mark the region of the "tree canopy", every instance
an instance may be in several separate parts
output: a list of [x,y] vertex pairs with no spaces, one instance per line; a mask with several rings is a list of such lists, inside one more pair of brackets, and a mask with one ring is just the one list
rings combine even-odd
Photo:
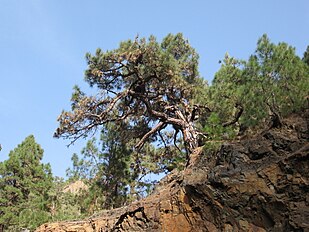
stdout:
[[60,124],[55,134],[56,137],[68,138],[74,141],[79,138],[86,136],[104,125],[111,123],[127,122],[130,127],[128,132],[133,132],[132,136],[138,140],[135,145],[136,150],[141,149],[146,142],[164,138],[160,134],[168,125],[172,126],[176,132],[181,131],[188,152],[192,152],[197,146],[197,133],[193,125],[199,105],[193,103],[196,96],[206,85],[205,81],[198,75],[198,55],[182,34],[169,34],[160,44],[152,35],[148,40],[136,38],[134,42],[130,40],[121,43],[118,49],[104,52],[99,48],[94,55],[86,54],[88,68],[85,73],[85,79],[91,87],[97,87],[98,91],[97,96],[88,96],[76,86],[72,98],[72,111],[63,111],[58,120]]
[[49,220],[48,207],[48,192],[52,185],[52,176],[50,166],[49,164],[42,164],[41,161],[43,157],[43,149],[35,141],[34,136],[30,135],[19,146],[9,153],[9,159],[2,162],[0,162],[0,228],[8,229],[11,231],[19,231],[23,228],[34,229],[41,224]]
[[[281,126],[281,117],[294,112],[299,112],[305,109],[309,86],[309,76],[308,68],[305,64],[306,59],[301,60],[295,53],[295,49],[287,44],[282,42],[277,45],[271,42],[267,35],[263,35],[258,41],[255,53],[249,57],[248,61],[239,60],[226,54],[220,69],[216,74],[208,96],[211,103],[210,106],[214,112],[218,113],[221,122],[228,119],[234,114],[239,116],[239,122],[238,126],[244,129],[258,125],[263,126],[269,120],[272,126]],[[234,110],[237,105],[238,110]],[[243,114],[238,114],[241,110]]]

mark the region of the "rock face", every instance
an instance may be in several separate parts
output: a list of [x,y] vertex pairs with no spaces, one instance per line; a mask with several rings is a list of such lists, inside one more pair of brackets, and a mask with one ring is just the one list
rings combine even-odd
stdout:
[[236,231],[249,231],[253,232],[272,231],[309,231],[309,125],[308,114],[302,117],[294,116],[284,121],[284,126],[279,129],[271,129],[250,138],[223,144],[218,152],[210,154],[198,149],[192,156],[192,161],[188,168],[181,172],[174,172],[164,178],[157,187],[153,194],[142,200],[125,207],[101,213],[83,221],[51,223],[43,225],[37,229],[38,232],[45,231],[171,231],[179,232],[184,231]]
[[63,190],[64,193],[68,192],[73,194],[77,194],[81,191],[86,190],[84,191],[88,190],[88,186],[82,181],[80,180],[78,180],[66,186]]

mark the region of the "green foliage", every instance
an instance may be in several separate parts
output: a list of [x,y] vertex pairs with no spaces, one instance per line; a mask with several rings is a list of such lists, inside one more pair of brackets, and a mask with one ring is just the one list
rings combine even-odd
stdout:
[[66,181],[62,178],[56,177],[53,182],[53,185],[48,194],[50,199],[49,203],[50,215],[49,221],[57,221],[74,220],[84,218],[86,215],[82,208],[80,193],[72,193],[68,191],[65,191],[66,187],[74,183],[74,179],[73,181],[70,180]]
[[95,138],[88,141],[87,146],[82,151],[82,158],[75,154],[72,155],[73,168],[68,170],[68,175],[72,181],[78,179],[85,181],[89,186],[89,190],[87,193],[81,194],[83,209],[89,214],[99,210],[112,208],[122,206],[128,199],[129,187],[138,177],[141,171],[136,166],[136,162],[134,162],[132,152],[125,143],[127,138],[119,135],[111,123],[107,129],[102,131],[99,143]]
[[204,128],[204,132],[206,133],[209,140],[221,140],[224,132],[225,131],[223,125],[222,127],[222,123],[220,121],[219,115],[216,113],[211,113],[211,114],[208,119],[207,124]]
[[273,44],[265,34],[258,40],[256,52],[250,56],[249,61],[240,61],[227,55],[220,69],[216,74],[212,85],[209,91],[210,103],[222,122],[230,120],[229,117],[233,116],[236,109],[235,105],[241,105],[243,109],[243,113],[239,119],[239,128],[242,129],[259,125],[264,122],[270,121],[270,118],[276,116],[278,119],[291,113],[303,110],[305,106],[305,98],[308,93],[309,83],[308,70],[305,64],[295,53],[295,49],[285,43]]
[[147,142],[156,143],[163,137],[157,135],[169,125],[175,126],[183,132],[183,141],[188,150],[192,150],[197,146],[196,135],[196,130],[191,126],[193,118],[191,116],[196,100],[205,88],[206,84],[198,73],[198,55],[181,33],[174,35],[170,34],[165,37],[161,43],[157,42],[154,36],[150,36],[147,41],[145,38],[125,41],[120,44],[119,48],[105,52],[98,48],[94,55],[86,54],[88,68],[85,73],[85,81],[92,87],[96,87],[97,92],[96,96],[88,96],[75,86],[72,98],[72,108],[69,112],[64,111],[58,118],[60,124],[54,136],[75,140],[90,134],[95,130],[111,123],[113,124],[126,121],[132,128],[134,132],[133,137],[136,141],[135,147],[139,151]]
[[223,142],[227,140],[232,139],[236,136],[236,131],[234,126],[232,126],[224,127],[218,113],[212,112],[208,118],[207,123],[204,127],[203,130],[204,134],[207,136],[207,140],[204,145],[204,150],[205,154],[207,154],[212,153],[212,152],[217,150]]
[[304,53],[304,54],[302,59],[305,64],[309,65],[309,45],[308,45],[305,52]]
[[133,151],[131,148],[135,141],[128,135],[134,132],[130,126],[123,123],[117,126],[123,126],[123,133],[119,135],[118,131],[113,124],[109,124],[108,127],[102,130],[99,142],[94,138],[88,141],[87,145],[82,151],[80,156],[74,153],[72,157],[73,167],[67,171],[70,183],[80,179],[85,182],[89,187],[88,191],[77,194],[74,198],[76,202],[79,202],[80,209],[80,213],[86,215],[90,215],[100,210],[118,207],[145,196],[151,192],[156,181],[149,179],[149,174],[157,174],[177,168],[181,168],[180,163],[184,167],[185,157],[176,155],[178,151],[171,146],[167,149],[156,148],[147,142],[139,152]]
[[[254,65],[258,67],[256,73],[250,73],[253,77],[253,84],[259,83],[259,91],[256,93],[263,96],[266,103],[270,106],[271,110],[275,110],[283,116],[293,112],[300,111],[304,107],[305,97],[308,91],[308,82],[309,84],[308,73],[304,64],[301,60],[295,53],[295,49],[283,42],[276,45],[270,42],[267,36],[263,34],[263,37],[259,39],[256,54],[254,60],[255,64]],[[249,63],[247,68],[250,68],[251,63]]]
[[[243,88],[239,88],[243,84],[241,67],[243,66],[244,62],[231,57],[226,53],[222,66],[218,72],[215,75],[212,86],[209,89],[208,96],[209,106],[217,115],[220,120],[216,123],[222,124],[227,121],[231,120],[231,119],[235,113],[236,108],[236,104],[242,103],[245,99],[243,95]],[[211,121],[210,124],[214,124]]]
[[7,230],[19,230],[23,228],[33,229],[45,222],[49,220],[48,205],[48,192],[52,185],[52,178],[50,166],[49,164],[42,164],[41,161],[43,157],[43,149],[35,141],[34,137],[31,135],[24,140],[19,146],[9,153],[9,159],[0,163],[0,225],[4,225]]

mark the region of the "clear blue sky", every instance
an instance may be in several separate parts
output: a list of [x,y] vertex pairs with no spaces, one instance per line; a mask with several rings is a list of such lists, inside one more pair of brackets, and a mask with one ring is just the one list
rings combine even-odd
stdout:
[[7,158],[9,151],[13,149],[29,135],[33,134],[45,151],[43,161],[51,163],[54,174],[60,176],[65,176],[65,169],[71,165],[70,159],[73,152],[79,152],[86,141],[80,141],[74,146],[67,148],[68,141],[58,140],[52,137],[57,125],[56,120],[62,109],[69,109],[72,87],[76,84],[85,87],[83,76],[86,65],[84,57],[86,52],[94,52],[97,47],[110,50],[117,47],[120,41],[134,38],[138,34],[142,37],[147,37],[152,34],[161,39],[169,33],[182,32],[200,55],[200,73],[206,79],[211,81],[219,66],[218,62],[226,52],[235,57],[245,59],[254,52],[257,40],[263,33],[267,33],[271,40],[276,43],[283,41],[295,47],[298,55],[302,56],[309,42],[309,0],[257,0],[253,1],[237,0],[214,1],[206,0],[130,0],[107,1],[99,0],[0,0],[0,142],[3,148],[0,154],[0,162]]

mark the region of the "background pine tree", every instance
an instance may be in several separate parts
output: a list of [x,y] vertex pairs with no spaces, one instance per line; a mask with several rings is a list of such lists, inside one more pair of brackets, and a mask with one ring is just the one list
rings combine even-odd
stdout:
[[45,222],[49,220],[49,212],[48,203],[49,199],[48,192],[52,185],[52,177],[50,165],[41,163],[43,156],[43,150],[40,145],[35,142],[34,136],[30,135],[16,148],[9,153],[9,159],[0,163],[0,224],[10,231],[20,231],[21,228],[33,229]]

